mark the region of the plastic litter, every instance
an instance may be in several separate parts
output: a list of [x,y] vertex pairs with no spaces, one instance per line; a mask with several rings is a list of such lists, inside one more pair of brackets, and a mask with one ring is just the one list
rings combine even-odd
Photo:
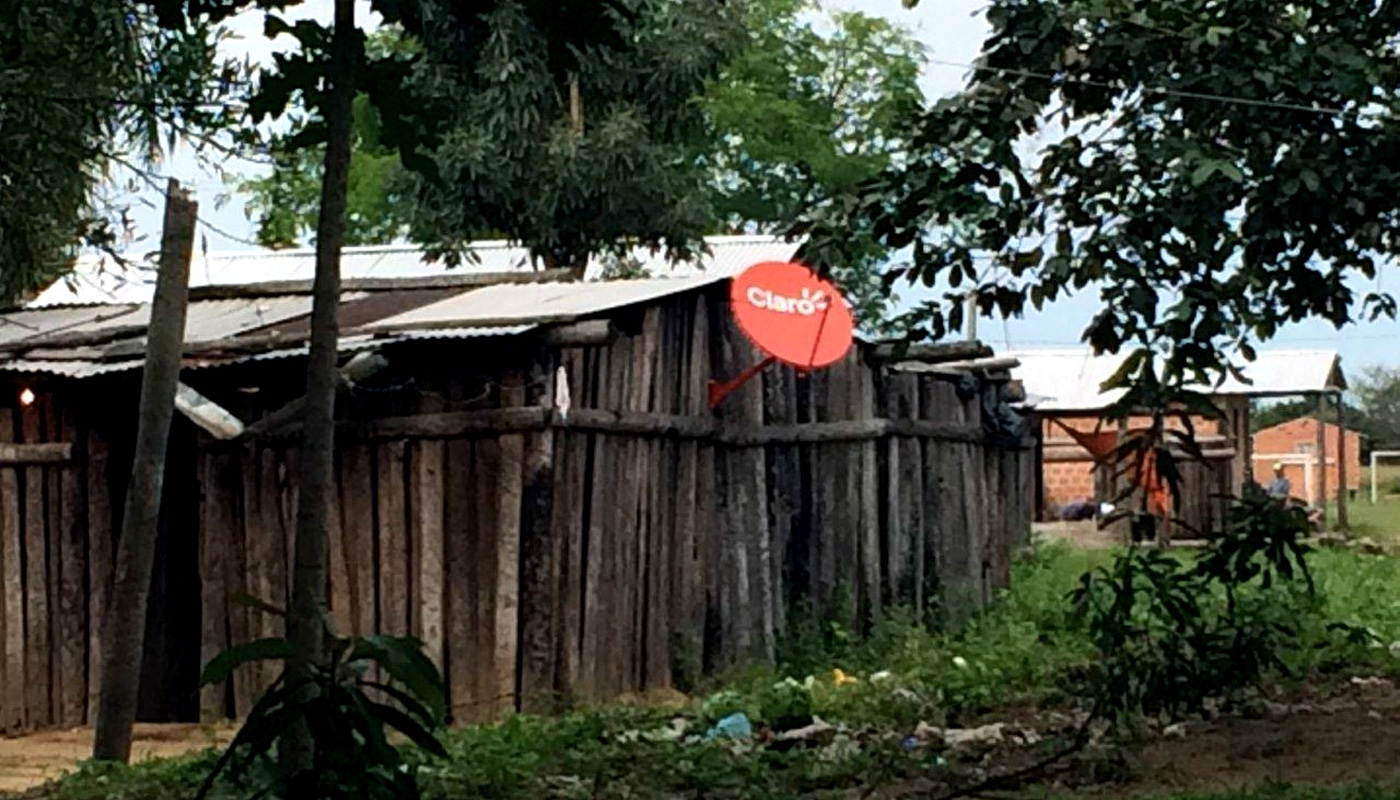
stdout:
[[705,735],[705,741],[712,741],[719,738],[734,740],[745,740],[751,738],[753,734],[752,724],[746,714],[742,712],[737,712],[721,719]]

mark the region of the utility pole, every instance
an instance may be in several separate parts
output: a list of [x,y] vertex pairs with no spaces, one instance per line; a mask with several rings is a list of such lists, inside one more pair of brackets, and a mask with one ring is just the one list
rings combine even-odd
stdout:
[[134,458],[126,495],[114,570],[114,579],[100,639],[100,689],[94,736],[93,760],[129,762],[140,680],[148,598],[151,581],[169,431],[172,422],[183,347],[188,298],[188,285],[197,216],[197,204],[173,178],[168,184],[157,282],[151,309],[142,382]]
[[977,323],[978,319],[978,292],[973,288],[964,298],[964,329],[966,341],[973,342],[978,341]]

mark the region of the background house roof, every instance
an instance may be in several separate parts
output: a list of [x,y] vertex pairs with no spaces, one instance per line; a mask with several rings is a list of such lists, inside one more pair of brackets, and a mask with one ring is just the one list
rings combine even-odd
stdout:
[[[524,272],[537,270],[525,248],[500,241],[475,242],[470,251],[475,257],[454,268],[427,260],[421,248],[410,245],[350,247],[342,251],[342,279],[406,279],[449,275]],[[145,303],[151,298],[156,274],[148,259],[132,257],[133,266],[124,268],[105,258],[82,258],[69,276],[54,283],[29,303],[30,308],[80,304]],[[750,265],[763,261],[789,261],[802,243],[773,236],[713,236],[705,239],[709,251],[690,261],[671,263],[665,252],[636,248],[629,255],[651,277],[685,277],[700,275],[731,277]],[[240,285],[292,280],[311,280],[314,275],[314,249],[256,250],[196,254],[191,270],[191,286]],[[599,280],[615,259],[595,258],[587,269],[586,280]]]
[[[1003,354],[1019,361],[1012,375],[1023,382],[1028,398],[1027,404],[1049,413],[1104,410],[1122,397],[1122,390],[1104,391],[1101,385],[1119,369],[1126,355],[1095,355],[1087,348],[1054,349],[1014,351]],[[1231,377],[1217,387],[1201,387],[1206,393],[1219,396],[1275,397],[1345,390],[1347,386],[1337,352],[1330,350],[1268,350],[1259,352],[1255,361],[1239,363],[1248,383]]]

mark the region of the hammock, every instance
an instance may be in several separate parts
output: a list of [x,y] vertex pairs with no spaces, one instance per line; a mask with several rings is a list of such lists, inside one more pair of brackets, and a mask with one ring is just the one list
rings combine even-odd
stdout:
[[[1140,455],[1134,470],[1134,484],[1146,492],[1148,512],[1167,520],[1171,518],[1172,500],[1170,490],[1156,469],[1156,450],[1147,450]],[[1113,455],[1118,445],[1118,434],[1097,429],[1091,432],[1077,431],[1053,416],[1050,420],[1065,432],[1090,454],[1096,464],[1102,465]]]

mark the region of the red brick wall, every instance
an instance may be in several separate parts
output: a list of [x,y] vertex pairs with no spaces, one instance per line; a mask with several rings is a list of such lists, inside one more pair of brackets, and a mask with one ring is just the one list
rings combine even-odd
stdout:
[[[1059,507],[1074,501],[1095,499],[1094,462],[1087,458],[1077,461],[1048,461],[1043,465],[1044,501],[1046,513],[1053,516]],[[1075,431],[1092,432],[1096,430],[1116,431],[1118,422],[1103,421],[1093,416],[1076,417],[1062,417],[1057,419]],[[1047,418],[1042,421],[1044,441],[1046,448],[1075,445],[1074,441],[1058,424]],[[1217,420],[1198,418],[1192,421],[1197,436],[1212,436],[1221,434],[1221,423]],[[1141,429],[1151,424],[1150,418],[1130,418],[1129,429]],[[1178,420],[1172,419],[1168,421],[1168,428],[1180,430],[1185,426]]]
[[[1259,431],[1253,438],[1254,470],[1255,480],[1266,484],[1272,477],[1272,465],[1277,454],[1299,454],[1305,451],[1311,453],[1316,446],[1318,420],[1311,418],[1301,418]],[[1346,431],[1347,484],[1349,488],[1358,489],[1362,486],[1362,464],[1360,455],[1361,437],[1354,431]],[[1338,486],[1339,472],[1335,462],[1339,447],[1338,428],[1335,424],[1325,423],[1327,458],[1327,483],[1329,494]],[[1309,500],[1313,498],[1304,496],[1304,466],[1287,464],[1284,472],[1291,482],[1295,496]]]

